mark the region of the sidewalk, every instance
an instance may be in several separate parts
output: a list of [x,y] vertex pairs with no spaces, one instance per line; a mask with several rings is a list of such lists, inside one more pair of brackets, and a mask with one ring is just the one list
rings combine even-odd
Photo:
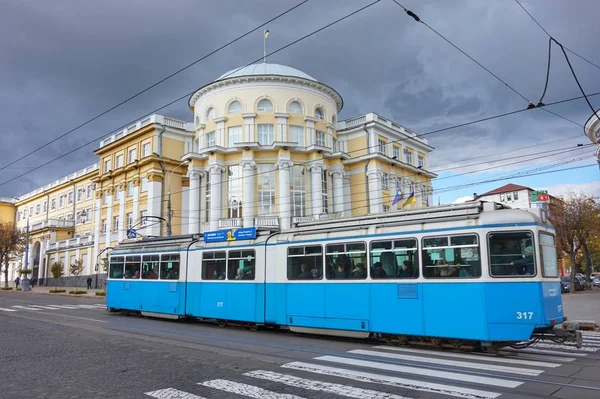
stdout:
[[[50,293],[50,290],[54,290],[55,288],[54,286],[39,286],[37,285],[31,288],[31,290],[27,292],[19,291],[15,291],[14,284],[12,284],[13,290],[9,291],[1,291],[4,292],[11,292],[19,294],[27,295],[32,294],[38,294],[56,296],[81,297],[92,298],[100,300],[104,300],[105,296],[99,296],[95,293],[104,290],[98,289],[94,289],[86,290],[85,287],[70,287],[60,286],[56,287],[57,289],[62,290],[66,290],[65,292],[57,293]],[[88,292],[85,294],[68,294],[71,290],[86,291]]]

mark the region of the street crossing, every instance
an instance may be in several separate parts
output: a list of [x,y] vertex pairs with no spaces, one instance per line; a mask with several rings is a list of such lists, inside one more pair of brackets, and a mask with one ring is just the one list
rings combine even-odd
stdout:
[[281,365],[275,370],[259,369],[241,373],[237,378],[213,379],[197,382],[197,388],[189,392],[173,387],[146,392],[146,396],[161,399],[201,399],[218,397],[226,393],[234,396],[256,398],[287,399],[309,398],[317,394],[333,394],[342,397],[361,399],[372,398],[388,398],[398,399],[422,397],[423,393],[471,399],[493,399],[507,393],[524,394],[524,384],[530,383],[544,386],[550,390],[557,390],[561,386],[552,386],[539,379],[546,373],[555,373],[563,365],[575,363],[600,351],[600,333],[584,333],[584,344],[580,349],[568,344],[539,345],[519,350],[509,348],[501,350],[498,355],[479,353],[465,353],[380,345],[349,350],[338,355],[315,356],[308,361],[293,361]]
[[40,305],[34,304],[18,305],[14,305],[7,307],[0,307],[0,315],[4,312],[8,313],[11,312],[27,311],[32,312],[42,312],[62,310],[73,310],[90,309],[105,310],[107,305],[100,303],[95,304],[70,304],[60,305],[54,304]]

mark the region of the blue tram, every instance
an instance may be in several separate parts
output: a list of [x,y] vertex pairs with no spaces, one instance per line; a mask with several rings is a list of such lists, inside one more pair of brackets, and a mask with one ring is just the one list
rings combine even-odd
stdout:
[[221,326],[232,322],[255,326],[283,327],[297,332],[356,337],[382,337],[400,343],[416,342],[457,347],[467,344],[490,348],[541,339],[581,342],[581,333],[567,323],[563,313],[554,230],[541,209],[518,210],[485,201],[465,204],[427,208],[387,214],[300,223],[285,231],[240,230],[209,232],[201,235],[142,240],[122,243],[110,255],[106,306],[112,310],[127,310],[160,317],[189,317],[216,320]]

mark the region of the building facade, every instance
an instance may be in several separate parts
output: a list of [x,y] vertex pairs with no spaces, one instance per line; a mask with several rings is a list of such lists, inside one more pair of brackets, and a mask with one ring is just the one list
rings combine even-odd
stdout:
[[513,208],[522,209],[537,208],[541,208],[546,210],[548,216],[550,216],[551,204],[559,199],[543,191],[537,191],[525,186],[517,185],[511,183],[479,195],[474,194],[474,200],[481,201],[491,201],[503,204]]
[[[69,265],[78,259],[83,262],[85,276],[102,272],[102,260],[111,248],[124,240],[141,237],[186,234],[241,227],[289,228],[297,221],[359,215],[428,206],[431,202],[431,181],[436,175],[427,171],[428,155],[433,149],[423,137],[373,112],[338,122],[337,117],[343,106],[343,99],[337,91],[305,73],[287,66],[263,63],[231,71],[198,89],[188,100],[194,122],[185,122],[159,115],[152,115],[108,136],[94,152],[98,163],[20,197],[17,202],[16,222],[20,228],[29,228],[31,238],[28,264],[34,269],[33,277],[48,278],[51,263],[62,262],[65,276],[69,276]],[[412,201],[393,201],[399,192]],[[24,256],[12,266],[16,270],[25,264]]]
[[600,114],[600,110],[597,110],[596,113],[592,114],[586,122],[584,127],[584,131],[587,136],[591,142],[595,144],[597,149],[596,154],[598,162],[600,166],[600,120],[596,114]]

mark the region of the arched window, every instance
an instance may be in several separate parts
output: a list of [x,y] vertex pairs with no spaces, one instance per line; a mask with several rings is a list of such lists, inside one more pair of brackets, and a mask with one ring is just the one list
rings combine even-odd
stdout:
[[228,109],[228,113],[231,114],[241,113],[242,109],[242,106],[240,102],[238,101],[234,101],[229,105]]
[[214,108],[210,107],[207,111],[206,114],[206,118],[207,120],[211,120],[214,119],[215,115],[215,111]]
[[321,120],[323,120],[325,119],[325,115],[323,109],[321,107],[317,107],[315,111],[315,117]]
[[303,113],[303,109],[301,104],[299,102],[295,101],[294,101],[289,104],[289,113],[299,114]]
[[273,106],[271,102],[267,99],[264,99],[260,100],[257,107],[257,111],[266,112],[274,111],[273,110]]

